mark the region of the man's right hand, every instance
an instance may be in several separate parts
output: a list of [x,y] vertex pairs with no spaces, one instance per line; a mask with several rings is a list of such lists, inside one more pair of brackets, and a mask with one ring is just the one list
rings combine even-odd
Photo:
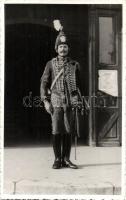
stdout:
[[51,103],[47,101],[44,101],[44,106],[46,110],[49,114],[52,114],[53,110]]

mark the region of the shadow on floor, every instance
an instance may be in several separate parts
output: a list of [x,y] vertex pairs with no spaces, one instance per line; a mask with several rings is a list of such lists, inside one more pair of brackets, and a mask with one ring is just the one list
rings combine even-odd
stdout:
[[116,165],[121,165],[121,163],[99,163],[95,164],[86,164],[78,165],[78,168],[81,169],[82,169],[86,167],[96,167],[101,166],[105,167],[103,166]]

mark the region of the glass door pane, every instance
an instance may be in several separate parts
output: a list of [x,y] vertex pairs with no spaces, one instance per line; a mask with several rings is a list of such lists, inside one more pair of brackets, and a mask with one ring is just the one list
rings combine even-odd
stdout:
[[111,65],[115,64],[115,40],[114,25],[113,21],[114,21],[113,17],[99,17],[99,63],[104,64]]

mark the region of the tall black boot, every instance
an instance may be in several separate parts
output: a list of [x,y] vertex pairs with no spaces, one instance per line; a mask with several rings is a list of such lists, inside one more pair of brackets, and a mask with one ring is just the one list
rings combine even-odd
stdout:
[[65,163],[67,149],[66,148],[66,134],[63,134],[62,137],[62,150],[61,161],[62,167],[67,167],[66,162]]
[[65,134],[64,136],[63,134],[63,138],[62,151],[62,167],[69,167],[75,169],[79,168],[78,167],[70,161],[70,157],[71,147],[71,135]]
[[53,169],[57,169],[61,168],[61,135],[59,134],[55,135],[53,135],[53,147],[55,158],[54,164],[53,165]]

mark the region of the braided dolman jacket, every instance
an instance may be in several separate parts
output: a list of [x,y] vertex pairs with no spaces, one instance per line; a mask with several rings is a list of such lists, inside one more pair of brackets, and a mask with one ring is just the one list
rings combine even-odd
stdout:
[[[41,78],[40,91],[41,99],[42,101],[46,100],[51,101],[53,107],[63,107],[64,105],[71,106],[72,102],[72,98],[76,95],[78,95],[78,88],[80,89],[81,84],[80,83],[80,67],[78,62],[71,59],[72,58],[66,57],[64,61],[65,62],[59,62],[61,61],[57,57],[47,62],[44,72]],[[51,92],[51,95],[49,95],[49,91],[52,83],[55,78],[62,68],[64,69],[63,72],[63,74],[57,79],[56,83],[53,88]]]

